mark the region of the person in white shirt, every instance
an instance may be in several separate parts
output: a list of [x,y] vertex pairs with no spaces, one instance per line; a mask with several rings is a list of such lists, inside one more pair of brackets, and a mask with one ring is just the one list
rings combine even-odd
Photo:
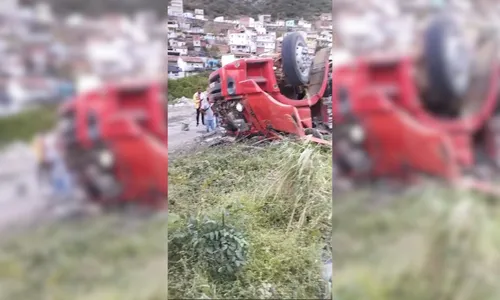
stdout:
[[201,102],[201,110],[204,115],[205,120],[205,124],[208,132],[214,131],[216,129],[215,122],[215,117],[214,113],[212,109],[212,105],[207,98],[205,94]]

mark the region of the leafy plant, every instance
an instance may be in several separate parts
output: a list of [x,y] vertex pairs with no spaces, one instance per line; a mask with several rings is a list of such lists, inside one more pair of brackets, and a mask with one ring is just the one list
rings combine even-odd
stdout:
[[205,216],[202,220],[195,218],[190,218],[187,224],[187,230],[183,233],[174,235],[173,239],[176,244],[180,241],[185,243],[183,248],[195,254],[195,259],[206,267],[210,274],[215,278],[234,278],[246,263],[248,244],[242,232],[230,225],[226,224],[223,214],[222,221],[215,221]]

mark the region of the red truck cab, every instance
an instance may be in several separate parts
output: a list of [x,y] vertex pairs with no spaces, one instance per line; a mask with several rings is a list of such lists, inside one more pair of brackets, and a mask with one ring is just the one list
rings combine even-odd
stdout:
[[108,84],[102,87],[77,95],[73,100],[61,107],[59,133],[66,164],[90,200],[107,205],[137,202],[153,206],[166,206],[168,157],[167,144],[167,124],[162,85],[158,82],[121,82]]

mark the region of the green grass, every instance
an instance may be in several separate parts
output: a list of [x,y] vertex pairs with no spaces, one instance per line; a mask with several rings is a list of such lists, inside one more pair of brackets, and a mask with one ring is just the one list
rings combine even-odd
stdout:
[[76,222],[63,222],[21,233],[9,238],[3,236],[0,245],[0,299],[81,300],[164,300],[166,293],[166,268],[165,239],[166,215],[141,219],[137,217],[117,216],[98,217]]
[[[331,233],[331,152],[320,149],[313,145],[302,145],[288,143],[260,149],[250,148],[243,145],[217,148],[179,158],[169,165],[169,210],[176,220],[169,221],[169,299],[206,297],[222,299],[237,298],[288,298],[317,299],[324,296],[325,284],[320,277],[321,255]],[[220,223],[224,215],[224,224],[229,224],[242,232],[249,245],[246,265],[230,280],[222,280],[215,275],[207,272],[206,263],[187,247],[173,243],[175,235],[186,231],[186,222],[189,217],[207,217]]]
[[[170,212],[168,224],[168,298],[247,298],[316,299],[324,295],[324,285],[319,275],[321,250],[329,240],[333,254],[335,299],[408,300],[460,300],[464,299],[487,300],[500,299],[500,289],[496,281],[500,275],[500,208],[497,200],[462,191],[453,191],[429,185],[421,186],[397,195],[363,190],[340,196],[334,196],[332,212],[331,153],[311,146],[286,143],[257,149],[243,145],[215,148],[177,158],[169,165],[169,190]],[[125,216],[102,216],[75,222],[58,223],[8,237],[2,236],[0,243],[0,299],[14,299],[157,300],[166,298],[165,228],[167,224],[165,216],[138,219]],[[249,246],[245,265],[231,280],[222,280],[208,271],[206,261],[189,248],[191,244],[181,245],[173,242],[176,234],[185,232],[189,216],[207,217],[220,223],[224,215],[224,224],[229,224],[242,233]]]
[[8,144],[17,141],[29,141],[37,132],[48,130],[54,127],[57,121],[57,108],[51,105],[49,106],[36,107],[28,109],[18,114],[2,118],[0,118],[0,146]]
[[487,300],[500,299],[500,289],[496,281],[500,274],[500,208],[497,201],[462,191],[452,191],[432,186],[425,186],[401,195],[385,197],[366,191],[357,192],[334,200],[333,230],[334,290],[337,299],[408,300],[440,299],[453,300],[466,299]]
[[179,98],[183,97],[192,98],[195,92],[200,88],[202,92],[206,90],[208,86],[208,79],[209,73],[202,73],[202,74],[190,76],[183,78],[168,81],[168,101],[171,102]]

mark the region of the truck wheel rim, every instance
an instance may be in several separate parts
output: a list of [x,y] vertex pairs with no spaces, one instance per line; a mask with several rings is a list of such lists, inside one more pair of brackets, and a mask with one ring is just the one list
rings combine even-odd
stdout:
[[447,71],[446,69],[447,74],[450,79],[450,83],[453,87],[454,91],[461,95],[466,92],[467,88],[468,88],[469,78],[470,65],[468,53],[466,47],[462,41],[461,37],[456,33],[448,35],[444,42],[444,55]]
[[296,60],[297,67],[299,71],[302,78],[307,78],[309,74],[310,70],[310,67],[311,63],[308,51],[308,47],[301,42],[299,41],[296,46],[295,56]]

